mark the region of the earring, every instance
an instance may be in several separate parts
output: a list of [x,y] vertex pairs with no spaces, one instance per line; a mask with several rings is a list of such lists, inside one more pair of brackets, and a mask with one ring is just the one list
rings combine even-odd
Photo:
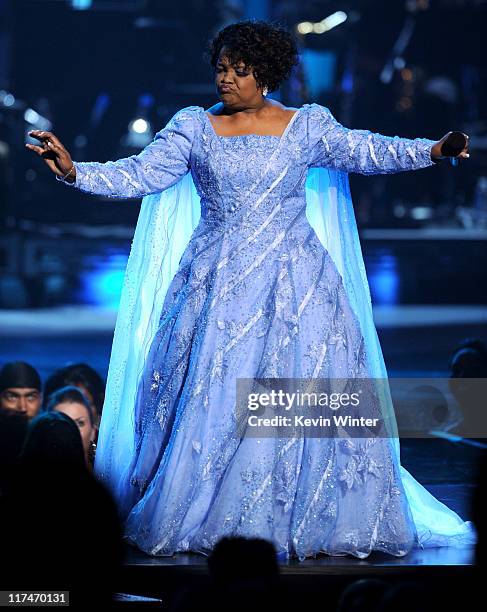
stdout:
[[89,457],[92,462],[94,462],[95,457],[97,448],[97,444],[93,439],[90,443],[89,453]]
[[266,96],[268,92],[268,88],[266,87],[264,87],[262,93],[262,95],[265,97]]

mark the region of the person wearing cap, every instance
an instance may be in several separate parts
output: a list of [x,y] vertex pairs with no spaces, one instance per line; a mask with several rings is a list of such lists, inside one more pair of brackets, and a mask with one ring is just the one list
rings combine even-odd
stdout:
[[9,411],[22,414],[29,420],[33,418],[39,413],[42,402],[42,386],[41,379],[36,369],[28,363],[20,361],[6,363],[0,370],[0,410]]

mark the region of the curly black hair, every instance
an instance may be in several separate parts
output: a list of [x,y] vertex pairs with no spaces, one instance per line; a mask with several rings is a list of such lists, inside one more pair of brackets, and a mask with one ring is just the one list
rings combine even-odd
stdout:
[[221,49],[225,46],[228,60],[235,67],[240,61],[252,70],[258,87],[267,87],[269,92],[277,90],[283,81],[289,77],[292,69],[298,62],[298,52],[296,43],[292,34],[281,25],[277,23],[257,20],[246,20],[231,24],[221,29],[209,43],[205,54],[211,65],[215,69]]

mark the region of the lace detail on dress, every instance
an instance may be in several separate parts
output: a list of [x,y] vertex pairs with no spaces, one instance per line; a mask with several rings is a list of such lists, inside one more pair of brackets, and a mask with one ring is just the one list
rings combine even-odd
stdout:
[[[183,108],[138,156],[106,163],[76,162],[76,188],[113,198],[142,196],[169,188],[190,170],[201,201],[201,217],[188,243],[166,293],[138,386],[134,413],[135,453],[121,486],[124,503],[128,510],[125,525],[126,538],[150,554],[170,555],[177,551],[193,550],[207,554],[221,537],[228,534],[263,537],[273,541],[278,551],[304,558],[321,552],[365,558],[374,549],[402,556],[419,541],[403,483],[408,483],[397,464],[390,439],[239,437],[236,409],[236,378],[361,378],[370,375],[370,363],[362,330],[348,297],[354,287],[345,286],[338,268],[307,219],[305,185],[308,169],[315,165],[362,173],[395,172],[428,166],[430,141],[389,138],[362,130],[348,130],[336,122],[327,108],[314,104],[301,106],[282,138],[257,136],[217,137],[201,107]],[[122,364],[110,384],[123,384]],[[459,523],[456,534],[470,530]],[[157,251],[146,255],[157,262]],[[426,527],[419,536],[427,543]]]

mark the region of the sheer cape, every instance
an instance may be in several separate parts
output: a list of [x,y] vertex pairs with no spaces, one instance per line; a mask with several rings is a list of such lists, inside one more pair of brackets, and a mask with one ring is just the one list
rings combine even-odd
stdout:
[[[142,203],[127,265],[113,340],[107,382],[107,386],[95,463],[95,474],[112,492],[123,517],[130,511],[131,500],[127,500],[125,484],[130,477],[129,468],[135,453],[135,434],[134,411],[138,380],[143,371],[149,347],[158,327],[160,314],[169,285],[178,268],[180,259],[200,218],[200,200],[192,176],[190,171],[182,179],[164,191],[144,197]],[[351,306],[359,321],[365,342],[371,378],[386,379],[387,373],[373,318],[371,300],[349,186],[347,173],[326,168],[309,168],[306,181],[306,214],[320,241],[330,254],[342,278]],[[476,538],[472,523],[463,521],[458,515],[436,499],[401,466],[402,481],[410,506],[417,533],[418,544],[422,546],[463,545],[473,544]],[[382,414],[390,438],[395,460],[400,467],[399,442],[393,406],[388,386],[380,385]]]

